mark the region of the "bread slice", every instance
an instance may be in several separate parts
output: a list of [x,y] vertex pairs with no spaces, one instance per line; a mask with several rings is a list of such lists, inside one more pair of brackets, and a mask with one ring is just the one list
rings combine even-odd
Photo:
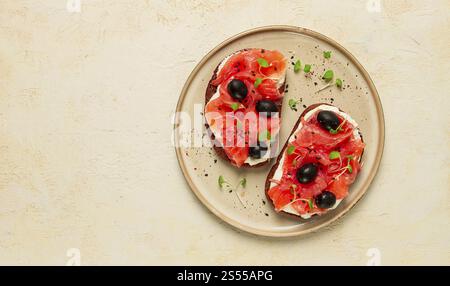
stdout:
[[[301,120],[308,112],[320,107],[321,106],[334,106],[326,103],[318,103],[309,106],[303,111],[295,125],[292,130],[289,136],[277,158],[275,163],[272,167],[267,176],[265,183],[265,192],[267,200],[274,206],[273,202],[267,192],[272,188],[272,183],[270,180],[274,178],[275,173],[280,166],[281,161],[289,144],[291,137],[295,136],[297,130],[301,122]],[[279,213],[292,217],[304,219],[308,219],[313,216],[319,214],[319,213],[308,215],[302,215],[291,212],[288,212],[282,209]],[[356,127],[359,138],[363,141],[362,135],[358,127]],[[327,210],[328,211],[335,208],[339,205],[340,201],[336,201],[335,206]],[[338,109],[341,113],[346,113],[340,109]],[[359,159],[361,163],[362,153]]]
[[[219,63],[215,69],[211,78],[208,83],[205,94],[205,107],[212,98],[217,92],[218,86],[213,85],[212,82],[216,79],[219,72],[221,65],[225,63],[228,58],[238,53],[249,50],[250,49],[243,49],[233,53],[226,57]],[[229,162],[231,162],[224,150],[219,144],[213,144],[213,148],[219,157]],[[243,164],[241,167],[252,168],[260,167],[269,163],[271,158],[269,158],[265,161],[261,162],[257,164],[251,165],[248,163]],[[215,142],[215,137],[214,133],[206,121],[205,126],[208,135],[213,142]],[[283,97],[279,100],[275,101],[275,103],[279,111],[279,115],[281,119],[282,101]],[[279,88],[279,93],[284,94],[286,82],[284,77],[283,83]]]

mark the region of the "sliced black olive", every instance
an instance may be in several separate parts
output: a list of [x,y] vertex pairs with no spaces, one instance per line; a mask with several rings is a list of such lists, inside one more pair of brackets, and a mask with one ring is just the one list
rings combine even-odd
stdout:
[[334,206],[336,202],[336,197],[332,192],[326,191],[324,191],[315,197],[315,202],[318,207],[321,208],[325,209],[330,208]]
[[237,100],[241,100],[245,99],[248,93],[248,91],[247,87],[243,81],[236,79],[234,79],[230,81],[227,87],[227,89],[229,93],[233,98]]
[[308,183],[314,180],[317,175],[318,171],[318,168],[316,164],[312,163],[307,163],[298,169],[296,173],[297,180],[301,183],[304,184]]
[[323,110],[318,113],[317,118],[318,121],[322,128],[323,128],[327,130],[333,129],[335,130],[339,127],[340,123],[338,116],[333,112],[327,110]]
[[278,108],[274,102],[270,100],[261,100],[256,103],[256,110],[260,113],[265,112],[267,116],[267,117],[271,117],[271,113],[279,112]]
[[259,146],[250,147],[249,150],[249,156],[254,159],[259,159],[267,152],[268,148],[263,146],[257,145]]

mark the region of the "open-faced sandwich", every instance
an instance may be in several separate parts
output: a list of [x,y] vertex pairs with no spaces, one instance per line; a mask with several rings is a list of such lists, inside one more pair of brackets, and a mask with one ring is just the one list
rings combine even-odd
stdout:
[[261,49],[245,49],[234,53],[223,59],[214,72],[206,90],[205,99],[205,112],[206,126],[213,143],[215,151],[223,158],[227,160],[236,167],[249,166],[253,167],[260,166],[268,162],[270,158],[276,156],[275,144],[280,128],[280,114],[285,85],[286,61],[281,52]]
[[348,195],[349,186],[353,183],[361,168],[361,159],[365,146],[356,123],[348,114],[333,106],[326,104],[316,104],[309,107],[303,112],[270,172],[267,178],[265,186],[266,195],[273,204],[276,211],[298,216],[305,219],[317,214],[319,215],[337,207],[340,202]]

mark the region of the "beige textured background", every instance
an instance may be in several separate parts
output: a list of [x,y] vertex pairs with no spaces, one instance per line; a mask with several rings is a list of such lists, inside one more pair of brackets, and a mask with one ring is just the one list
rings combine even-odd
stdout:
[[[83,0],[80,13],[68,13],[65,0],[41,1],[0,0],[0,264],[66,264],[68,248],[80,248],[82,264],[340,264],[365,265],[370,258],[366,255],[368,248],[379,248],[382,264],[450,264],[450,173],[449,162],[450,132],[450,1],[381,1],[381,12],[367,11],[366,1],[160,1]],[[261,238],[238,232],[218,220],[203,207],[189,190],[179,169],[174,150],[170,144],[171,128],[170,119],[185,79],[202,56],[224,39],[246,29],[268,24],[288,24],[310,28],[333,38],[351,51],[369,71],[380,93],[386,117],[386,147],[380,171],[366,197],[343,219],[324,230],[304,237],[280,240]]]

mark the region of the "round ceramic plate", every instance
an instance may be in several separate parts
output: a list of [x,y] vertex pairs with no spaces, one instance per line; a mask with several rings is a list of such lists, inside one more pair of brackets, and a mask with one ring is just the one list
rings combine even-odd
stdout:
[[[382,107],[375,87],[368,74],[361,65],[347,50],[331,39],[314,31],[290,26],[270,26],[253,29],[239,34],[223,42],[204,57],[192,72],[184,86],[178,102],[174,128],[174,141],[177,145],[176,152],[181,169],[192,191],[207,208],[221,219],[239,229],[258,235],[280,237],[300,235],[314,231],[331,223],[349,211],[366,192],[376,173],[381,159],[384,141],[384,121]],[[206,87],[217,65],[228,55],[243,48],[256,48],[273,49],[281,51],[289,61],[286,79],[288,86],[284,99],[282,111],[282,125],[280,133],[280,145],[283,146],[300,115],[306,106],[321,102],[333,104],[348,113],[358,122],[366,144],[363,159],[363,168],[356,181],[350,188],[349,194],[337,208],[321,216],[315,216],[308,220],[292,218],[276,213],[265,197],[264,186],[266,178],[274,159],[268,165],[257,168],[235,168],[226,161],[217,157],[214,150],[207,145],[209,140],[205,135],[206,131],[201,121]],[[332,69],[337,77],[343,79],[344,85],[342,89],[333,86],[318,92],[325,84],[321,78],[326,69]],[[246,178],[246,187],[241,189],[239,198],[236,193],[221,189],[218,184],[218,176],[222,176],[230,183],[237,184],[242,178]],[[292,62],[298,59],[303,63],[312,64],[313,76],[306,77],[304,72],[294,73]],[[291,99],[301,100],[297,112],[290,109],[287,103]],[[322,52],[331,50],[331,59],[325,59]],[[192,131],[196,126],[199,131],[190,138]],[[202,136],[203,132],[203,144],[199,143]]]

